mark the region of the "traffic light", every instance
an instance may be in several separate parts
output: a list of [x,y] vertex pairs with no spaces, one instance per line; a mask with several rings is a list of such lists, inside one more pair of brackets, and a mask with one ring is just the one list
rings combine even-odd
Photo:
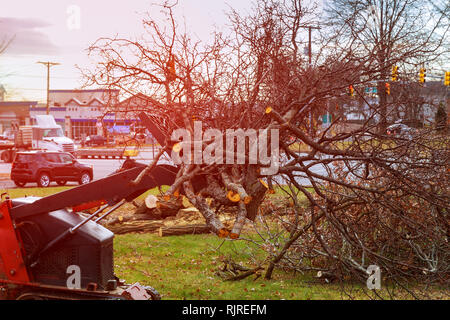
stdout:
[[450,71],[446,71],[448,72],[445,72],[445,76],[444,83],[445,86],[450,86]]
[[390,84],[389,83],[385,83],[385,90],[387,95],[390,95]]
[[392,66],[391,80],[393,81],[397,81],[398,79],[398,66]]
[[425,81],[426,74],[426,70],[425,68],[421,68],[419,74],[419,81],[420,83],[424,83]]
[[352,85],[350,85],[349,88],[349,94],[352,98],[354,95],[354,89]]

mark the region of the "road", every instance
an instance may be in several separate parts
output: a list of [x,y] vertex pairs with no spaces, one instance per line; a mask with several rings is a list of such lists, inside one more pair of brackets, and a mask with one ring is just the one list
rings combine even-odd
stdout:
[[[79,162],[94,166],[93,167],[94,173],[94,180],[103,178],[120,168],[120,167],[125,160],[115,159],[78,159]],[[0,175],[3,179],[0,182],[0,190],[15,188],[16,187],[13,181],[9,179],[9,175],[11,170],[11,163],[5,163],[0,161]],[[153,158],[153,153],[149,150],[145,150],[140,152],[138,156],[133,158],[142,163],[149,163]],[[26,183],[25,188],[37,187],[37,183]],[[74,186],[79,185],[75,182],[69,182],[66,184]],[[50,186],[57,186],[56,182],[52,182]],[[162,160],[161,163],[168,162],[163,160]]]
[[[79,162],[91,165],[93,165],[94,175],[94,179],[99,179],[104,177],[110,174],[116,170],[120,167],[124,160],[117,160],[113,159],[109,160],[101,159],[82,159],[84,160],[79,160]],[[12,180],[0,180],[0,189],[8,189],[16,187]],[[6,173],[10,173],[11,168],[11,164],[7,163],[0,163],[0,173],[4,174]],[[24,187],[37,187],[37,183],[27,183]],[[68,182],[67,185],[77,185],[77,182]],[[50,186],[57,186],[56,182],[52,182]]]

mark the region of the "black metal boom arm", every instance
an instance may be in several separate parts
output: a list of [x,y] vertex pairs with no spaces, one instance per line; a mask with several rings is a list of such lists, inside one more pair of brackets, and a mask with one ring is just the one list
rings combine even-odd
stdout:
[[151,172],[144,176],[138,184],[134,184],[133,181],[145,167],[137,167],[126,170],[75,188],[64,191],[39,199],[32,203],[17,206],[10,209],[11,216],[14,220],[58,210],[63,208],[72,207],[85,203],[102,200],[107,202],[111,206],[123,200],[130,201],[134,199],[148,190],[161,185],[172,185],[177,174],[178,168],[170,165],[163,164],[155,166]]

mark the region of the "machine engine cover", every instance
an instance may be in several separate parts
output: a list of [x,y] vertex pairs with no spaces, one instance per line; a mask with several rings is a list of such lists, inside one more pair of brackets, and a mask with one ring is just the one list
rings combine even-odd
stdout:
[[[79,266],[81,274],[81,288],[86,288],[89,283],[96,283],[99,288],[105,289],[108,281],[115,279],[113,267],[113,233],[102,226],[92,221],[88,221],[81,228],[41,255],[36,265],[32,268],[28,267],[32,281],[44,284],[60,286],[66,286],[68,277],[67,268],[72,265]],[[75,226],[85,219],[78,214],[63,209],[35,216],[30,216],[15,222],[23,242],[23,246],[26,254],[25,262],[30,263],[27,258],[39,251],[47,244],[70,228]],[[35,197],[15,198],[11,205],[15,206],[33,202],[39,198]]]

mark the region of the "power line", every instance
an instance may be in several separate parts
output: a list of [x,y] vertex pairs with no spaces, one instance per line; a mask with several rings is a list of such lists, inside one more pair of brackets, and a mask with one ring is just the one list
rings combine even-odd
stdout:
[[[29,75],[24,75],[10,74],[6,76],[9,77],[13,77],[30,78],[41,78],[39,79],[45,78],[45,76]],[[77,79],[79,78],[71,77],[60,77],[54,76],[53,79]]]
[[29,90],[42,91],[46,91],[46,89],[42,88],[31,88],[21,87],[17,87],[6,85],[4,86],[10,90]]

